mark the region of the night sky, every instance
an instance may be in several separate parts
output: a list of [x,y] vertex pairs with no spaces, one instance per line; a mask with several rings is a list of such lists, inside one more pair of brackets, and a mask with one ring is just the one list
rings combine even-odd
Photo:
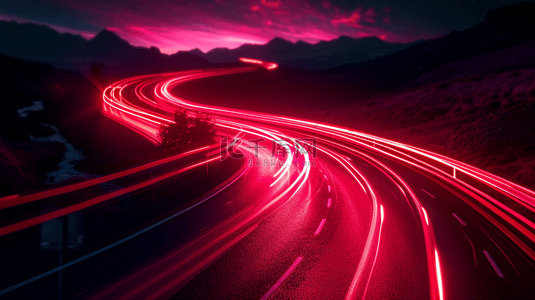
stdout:
[[488,10],[523,1],[461,0],[412,0],[403,2],[390,0],[368,1],[328,0],[298,0],[294,1],[274,0],[243,1],[223,0],[199,1],[149,0],[94,0],[90,1],[58,0],[51,4],[41,0],[2,0],[0,7],[0,19],[46,24],[59,31],[77,33],[89,39],[103,29],[111,30],[134,45],[143,46],[156,46],[166,53],[199,48],[204,51],[217,47],[234,48],[244,43],[262,44],[277,36],[294,42],[300,40],[313,43],[322,40],[330,40],[342,35],[357,37],[375,36],[391,42],[407,42],[441,36],[454,30],[462,30],[481,22]]

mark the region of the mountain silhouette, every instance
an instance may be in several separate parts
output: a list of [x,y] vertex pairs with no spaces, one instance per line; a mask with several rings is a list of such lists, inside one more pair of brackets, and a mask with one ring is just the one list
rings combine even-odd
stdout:
[[425,41],[390,55],[379,57],[375,59],[334,68],[328,72],[350,78],[356,82],[369,87],[385,89],[398,87],[423,74],[445,64],[491,53],[519,45],[523,43],[535,40],[535,2],[524,2],[489,11],[484,21],[473,27],[460,32],[455,31],[443,37]]
[[134,47],[111,31],[104,30],[88,41],[81,36],[66,33],[62,34],[44,25],[28,24],[19,24],[15,22],[0,21],[0,53],[27,60],[50,63],[59,68],[88,71],[92,63],[102,63],[108,71],[119,73],[139,72],[211,66],[210,62],[196,55],[185,53],[177,53],[172,55],[162,54],[158,48],[154,47],[149,48],[139,47]]
[[82,47],[87,42],[82,36],[65,33],[62,34],[44,25],[28,24],[20,24],[13,21],[12,22],[0,21],[0,53],[27,60],[37,61],[50,62],[51,58],[57,56],[66,51],[76,49]]
[[385,42],[378,38],[373,37],[357,39],[345,36],[342,36],[338,38],[330,41],[321,41],[316,44],[312,44],[301,41],[294,43],[283,39],[279,37],[274,38],[264,45],[245,44],[235,49],[221,48],[216,48],[204,53],[196,49],[184,52],[202,57],[213,63],[223,63],[236,61],[241,57],[245,57],[277,62],[282,65],[287,67],[305,70],[322,70],[346,64],[369,60],[379,56],[390,54],[399,51],[416,43],[406,44]]
[[129,43],[122,39],[116,34],[107,30],[103,30],[92,39],[90,40],[88,44],[95,48],[106,49],[106,48],[111,49],[125,50],[131,47]]
[[108,72],[144,72],[177,68],[205,67],[215,63],[224,63],[237,62],[241,56],[276,62],[287,67],[305,70],[323,70],[351,63],[364,61],[399,51],[413,44],[389,43],[373,37],[356,39],[345,36],[329,41],[322,41],[316,44],[312,44],[301,41],[294,43],[277,37],[262,45],[245,44],[235,49],[217,48],[205,53],[198,49],[187,51],[180,51],[172,55],[162,54],[157,47],[148,48],[132,46],[113,32],[104,29],[89,41],[80,36],[67,33],[62,34],[44,25],[28,24],[20,24],[16,22],[0,21],[0,53],[27,60],[50,63],[59,68],[87,71],[93,63],[103,64]]

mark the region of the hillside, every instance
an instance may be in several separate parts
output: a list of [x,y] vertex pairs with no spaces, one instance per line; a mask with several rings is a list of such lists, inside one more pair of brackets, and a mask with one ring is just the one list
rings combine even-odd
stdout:
[[535,166],[535,123],[533,119],[535,112],[535,68],[525,68],[514,71],[494,72],[483,75],[471,75],[440,81],[368,100],[340,106],[330,112],[325,122],[352,127],[358,130],[431,150],[474,165],[535,189],[535,177],[533,173]]
[[102,115],[99,109],[101,93],[95,86],[79,73],[59,70],[49,65],[27,62],[0,54],[0,87],[3,91],[0,100],[0,176],[5,179],[0,186],[0,196],[42,189],[66,179],[72,180],[78,177],[89,178],[137,163],[160,153],[157,147],[132,131]]
[[264,45],[259,45],[245,44],[235,49],[221,48],[217,48],[204,53],[198,49],[187,52],[204,58],[213,63],[218,63],[235,62],[241,57],[245,57],[277,62],[285,67],[303,70],[323,70],[346,64],[369,60],[378,57],[394,53],[419,42],[409,44],[395,43],[390,43],[375,37],[363,38],[353,38],[346,36],[340,36],[339,38],[328,41],[321,41],[316,44],[312,44],[301,41],[295,43],[279,38],[275,38]]
[[172,55],[162,54],[157,47],[146,48],[133,46],[112,32],[104,30],[90,40],[86,40],[80,36],[66,33],[62,34],[44,25],[28,24],[21,24],[14,22],[0,21],[0,53],[27,60],[52,64],[57,68],[89,72],[91,65],[96,63],[103,64],[106,73],[125,73],[176,70],[189,68],[206,67],[212,65],[208,61],[195,55],[187,53],[177,53]]
[[373,60],[339,67],[330,70],[331,74],[352,78],[357,85],[386,89],[395,89],[420,76],[431,71],[440,66],[457,61],[492,53],[527,42],[535,40],[535,2],[525,2],[490,11],[483,22],[469,29],[459,32],[455,31],[448,35],[440,38],[425,41],[388,56],[379,57]]

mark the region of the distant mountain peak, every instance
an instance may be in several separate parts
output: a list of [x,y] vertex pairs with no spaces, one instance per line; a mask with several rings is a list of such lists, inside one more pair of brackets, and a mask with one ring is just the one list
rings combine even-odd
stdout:
[[194,48],[194,49],[187,51],[185,51],[185,52],[201,57],[204,55],[204,52],[198,48]]
[[340,35],[339,37],[334,40],[353,40],[355,39],[346,35]]
[[159,48],[154,46],[151,46],[149,49],[152,53],[157,54],[161,54],[161,52]]
[[277,37],[273,38],[270,42],[280,42],[291,43],[291,42],[281,37]]
[[111,46],[115,47],[119,46],[124,47],[131,47],[129,43],[128,42],[124,40],[115,33],[107,30],[103,30],[100,32],[93,38],[89,41],[92,45],[93,44],[101,46]]
[[271,47],[281,47],[291,46],[295,45],[291,42],[280,37],[275,37],[267,43],[264,45]]
[[370,36],[366,37],[360,38],[361,40],[374,41],[379,41],[384,42],[383,40],[376,36]]
[[345,45],[353,45],[358,44],[356,45],[367,44],[371,44],[375,45],[380,44],[388,44],[388,42],[386,42],[375,36],[364,37],[358,38],[354,38],[349,36],[343,35],[342,35],[337,38],[329,42],[331,43]]

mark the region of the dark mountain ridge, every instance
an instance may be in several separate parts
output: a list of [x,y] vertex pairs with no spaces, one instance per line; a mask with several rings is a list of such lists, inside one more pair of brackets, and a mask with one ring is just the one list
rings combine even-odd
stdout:
[[328,41],[321,41],[315,44],[299,41],[295,43],[277,37],[263,45],[245,44],[235,49],[221,48],[216,48],[204,53],[197,49],[187,51],[187,53],[194,54],[204,58],[213,63],[223,63],[236,61],[241,57],[246,57],[276,62],[287,67],[305,70],[322,70],[346,64],[369,60],[379,56],[390,54],[401,50],[418,42],[407,44],[386,42],[376,37],[359,38],[357,39],[346,36],[340,36],[339,38]]
[[455,31],[443,37],[425,41],[402,50],[393,54],[358,63],[347,65],[329,70],[330,73],[352,78],[356,84],[362,85],[372,88],[390,89],[399,87],[419,76],[445,64],[491,53],[519,45],[526,42],[535,40],[535,2],[524,2],[489,11],[484,22],[461,32]]
[[277,37],[263,45],[244,44],[235,49],[217,48],[205,53],[198,49],[187,51],[180,51],[172,55],[162,54],[158,48],[134,47],[114,33],[104,30],[88,41],[80,36],[67,33],[62,34],[44,25],[28,24],[20,24],[16,22],[0,21],[0,38],[3,42],[0,46],[0,53],[27,60],[50,63],[59,68],[88,71],[92,63],[99,63],[104,65],[108,73],[125,73],[153,71],[176,68],[208,67],[213,63],[222,63],[237,62],[241,56],[276,62],[287,67],[304,70],[323,70],[346,64],[369,60],[381,56],[391,54],[414,44],[390,43],[375,37],[361,38],[357,39],[345,36],[329,41],[321,41],[315,44],[299,41],[295,43]]
[[[85,158],[78,162],[72,162],[80,178],[73,177],[68,180],[80,180],[102,175],[147,160],[153,159],[161,154],[157,147],[135,132],[103,115],[100,109],[101,91],[77,71],[59,70],[48,64],[31,62],[0,54],[0,88],[3,92],[0,98],[0,178],[0,197],[16,193],[23,193],[50,188],[48,173],[57,171],[68,150],[59,138],[44,142],[32,138],[43,138],[55,134],[50,125],[57,127],[61,136],[77,150],[81,151]],[[20,109],[34,105],[37,101],[41,104],[41,108],[30,110],[25,116],[21,116]]]
[[75,70],[88,71],[92,63],[100,63],[104,65],[108,72],[117,73],[142,72],[172,68],[176,69],[198,67],[206,67],[212,65],[208,61],[193,54],[179,53],[171,55],[163,54],[155,47],[148,48],[140,47],[134,47],[114,33],[106,30],[102,31],[89,41],[80,36],[66,33],[62,34],[44,25],[28,24],[19,24],[15,22],[0,21],[0,53],[27,60],[50,63],[59,68]]

